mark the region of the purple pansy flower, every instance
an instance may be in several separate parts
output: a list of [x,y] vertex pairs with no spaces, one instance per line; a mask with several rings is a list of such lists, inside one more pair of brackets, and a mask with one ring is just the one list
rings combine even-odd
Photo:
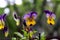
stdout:
[[47,19],[49,17],[53,17],[55,20],[56,16],[53,12],[52,12],[48,10],[44,10],[44,11],[46,14]]
[[23,18],[24,19],[30,18],[34,17],[35,20],[37,16],[37,13],[35,12],[29,12],[29,13],[24,15]]

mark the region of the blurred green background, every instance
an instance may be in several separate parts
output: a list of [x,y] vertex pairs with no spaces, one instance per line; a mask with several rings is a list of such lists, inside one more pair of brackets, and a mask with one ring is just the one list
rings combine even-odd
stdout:
[[[22,23],[22,19],[23,15],[31,11],[36,11],[38,14],[37,21],[36,19],[37,23],[35,26],[36,27],[32,27],[38,31],[37,33],[46,32],[46,36],[48,33],[54,33],[56,31],[59,36],[60,34],[60,0],[29,0],[31,1],[27,0],[22,0],[22,4],[21,5],[13,4],[15,5],[10,5],[8,1],[8,5],[9,6],[5,7],[10,9],[10,12],[8,16],[7,14],[6,20],[6,24],[9,29],[9,34],[8,38],[14,37],[13,36],[14,34],[13,33],[17,31],[23,27]],[[46,22],[46,18],[44,12],[42,11],[46,10],[44,9],[49,10],[55,13],[56,15],[56,21],[55,19],[56,23],[54,26],[52,26],[47,24]],[[16,26],[14,19],[12,14],[13,14],[14,11],[16,11],[17,15],[20,16],[21,20],[20,18],[21,23],[20,26]],[[4,35],[0,29],[0,38],[5,38]],[[0,14],[3,14],[4,13],[4,9],[6,8],[0,8]]]

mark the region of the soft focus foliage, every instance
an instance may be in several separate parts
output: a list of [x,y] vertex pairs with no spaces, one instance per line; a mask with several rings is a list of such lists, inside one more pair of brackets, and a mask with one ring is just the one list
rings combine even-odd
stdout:
[[[9,35],[7,36],[7,38],[10,38],[14,36],[14,32],[18,32],[18,31],[20,32],[22,29],[24,29],[25,26],[23,25],[23,16],[29,12],[34,11],[37,12],[38,16],[37,16],[36,20],[34,20],[32,19],[32,22],[30,22],[30,20],[28,20],[27,24],[28,26],[31,25],[29,23],[33,23],[34,27],[31,27],[33,30],[36,29],[37,31],[36,35],[34,37],[37,36],[37,34],[40,32],[41,33],[41,31],[45,31],[45,34],[49,34],[51,32],[51,33],[54,33],[56,31],[58,35],[60,35],[60,0],[32,0],[32,3],[31,0],[15,0],[15,1],[14,0],[10,0],[8,1],[8,0],[0,0],[0,15],[2,15],[2,14],[7,14],[7,16],[5,20],[5,26],[8,27],[9,30]],[[52,18],[52,21],[49,21],[50,18],[48,18],[49,16],[46,15],[44,14],[44,10],[50,10],[51,12],[54,12],[55,15],[54,15],[54,17]],[[13,13],[15,11],[17,13],[17,16],[21,17],[19,18],[20,19],[15,21],[15,19],[14,20]],[[0,38],[5,38],[5,36],[2,30],[0,31]],[[27,33],[25,31],[24,36],[27,36]],[[47,25],[51,23],[53,24],[53,26],[52,25]],[[0,20],[0,24],[1,24],[1,20]],[[46,16],[48,19],[46,19]],[[27,17],[29,17],[28,15]],[[19,24],[19,22],[21,23]],[[6,9],[6,8],[8,8]],[[43,40],[43,38],[42,39]],[[36,22],[35,22],[36,21]],[[18,25],[18,26],[17,25]],[[24,27],[23,27],[24,26]],[[8,33],[7,33],[8,34]],[[3,40],[3,39],[2,39]]]

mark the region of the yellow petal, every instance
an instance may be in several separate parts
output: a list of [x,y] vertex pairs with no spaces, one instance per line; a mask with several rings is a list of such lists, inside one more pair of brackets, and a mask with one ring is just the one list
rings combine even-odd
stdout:
[[32,26],[36,24],[36,21],[35,20],[29,21],[31,20],[27,20],[26,23],[27,26],[30,26],[32,23]]
[[7,32],[9,31],[5,32],[5,37],[7,37],[9,33]]
[[16,23],[16,25],[19,26],[20,22],[17,18]]
[[0,20],[0,30],[3,29],[5,24],[4,21]]
[[5,28],[4,27],[4,26],[0,26],[0,30]]
[[53,26],[55,23],[54,19],[49,19],[48,17],[47,22],[49,25],[51,23]]
[[55,21],[51,21],[52,25],[56,24],[55,23]]

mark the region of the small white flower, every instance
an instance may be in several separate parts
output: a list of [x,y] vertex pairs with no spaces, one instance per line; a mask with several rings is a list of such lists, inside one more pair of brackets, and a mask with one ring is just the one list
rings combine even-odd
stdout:
[[8,4],[6,0],[0,0],[0,8],[5,8]]
[[9,8],[5,8],[4,11],[5,14],[6,12],[7,16],[10,12],[10,9]]
[[22,5],[22,0],[15,0],[15,4],[18,5]]

